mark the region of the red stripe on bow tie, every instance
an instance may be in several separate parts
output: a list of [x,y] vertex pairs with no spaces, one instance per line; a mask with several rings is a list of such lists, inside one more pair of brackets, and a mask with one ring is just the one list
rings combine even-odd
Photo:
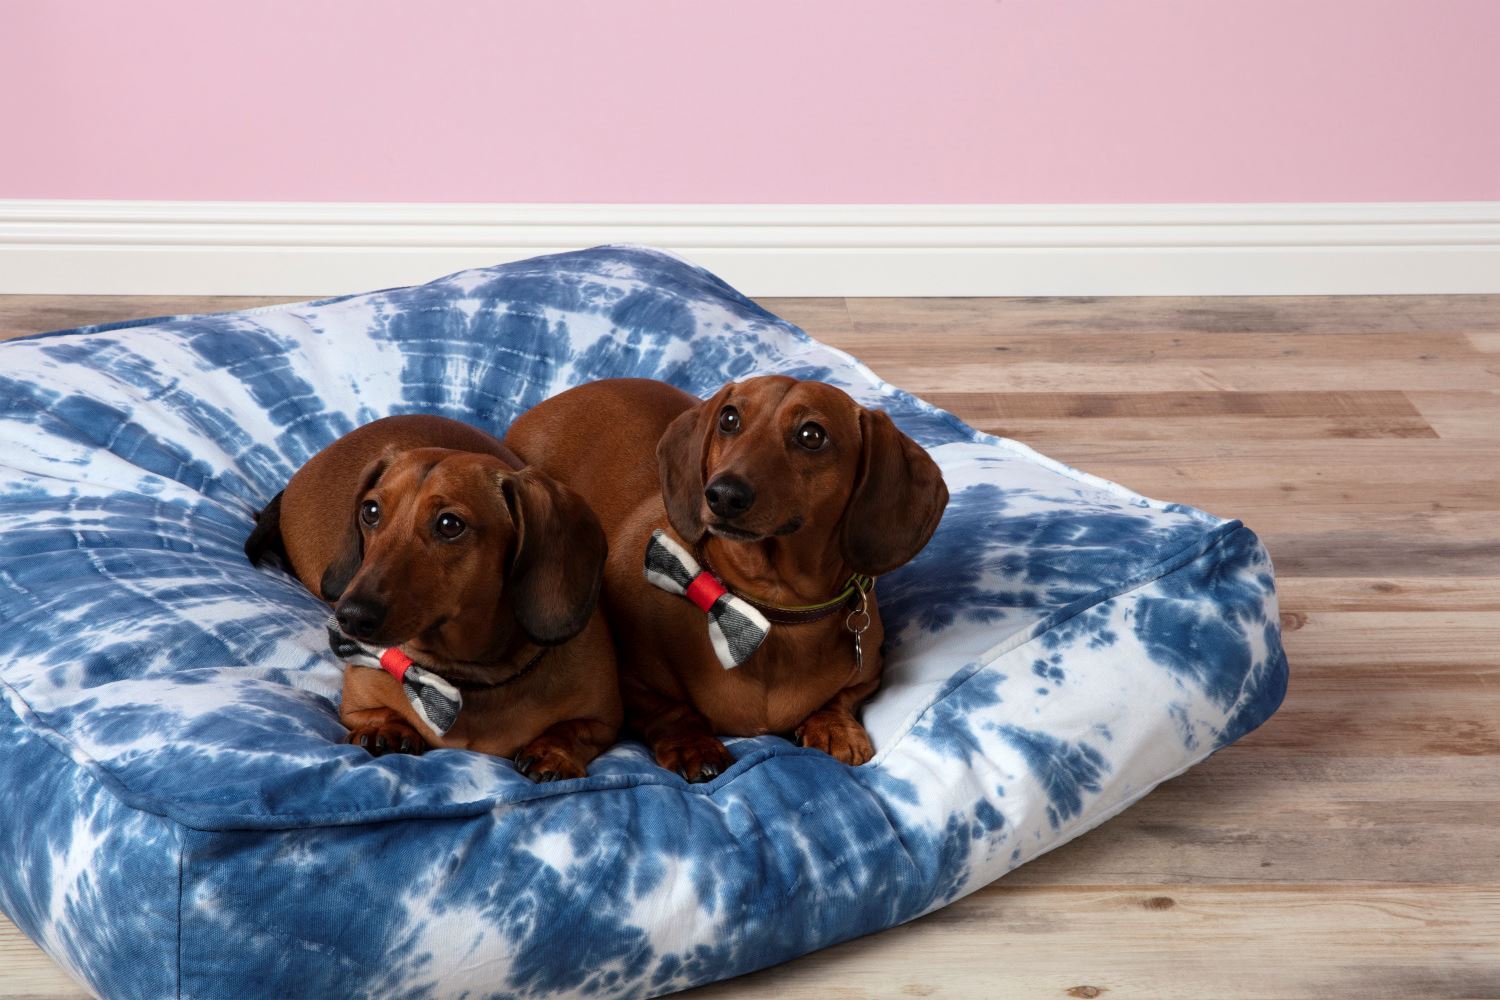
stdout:
[[726,593],[726,588],[708,572],[704,571],[699,573],[685,590],[685,596],[703,611],[707,612],[721,596]]
[[413,660],[397,648],[392,647],[383,651],[380,656],[379,661],[381,668],[391,675],[400,682],[404,681],[404,677]]

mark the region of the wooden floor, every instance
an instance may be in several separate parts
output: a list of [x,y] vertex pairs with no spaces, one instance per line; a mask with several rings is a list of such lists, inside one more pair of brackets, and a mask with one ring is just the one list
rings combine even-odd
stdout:
[[[1020,439],[1062,460],[1147,493],[1242,518],[1262,535],[1277,565],[1292,680],[1285,706],[1264,728],[1163,787],[1116,819],[974,895],[918,922],[699,992],[703,998],[1003,997],[1366,998],[1500,998],[1500,296],[1391,298],[768,300],[765,305],[980,428]],[[266,301],[0,297],[0,335],[141,315],[233,308]],[[74,996],[79,991],[9,925],[0,928],[0,995]]]

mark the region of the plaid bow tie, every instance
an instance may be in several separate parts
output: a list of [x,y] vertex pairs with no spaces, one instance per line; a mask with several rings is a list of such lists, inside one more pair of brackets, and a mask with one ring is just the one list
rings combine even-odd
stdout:
[[685,596],[707,614],[709,637],[717,657],[724,669],[731,669],[741,664],[754,653],[769,632],[770,624],[762,614],[744,600],[730,593],[717,578],[703,570],[690,553],[661,530],[655,530],[645,552],[644,574],[647,581],[666,592]]
[[352,666],[384,670],[400,682],[407,699],[423,723],[440,736],[452,728],[462,705],[462,697],[457,688],[431,671],[417,664],[395,647],[380,649],[368,646],[344,634],[333,617],[326,622],[330,647],[336,656]]

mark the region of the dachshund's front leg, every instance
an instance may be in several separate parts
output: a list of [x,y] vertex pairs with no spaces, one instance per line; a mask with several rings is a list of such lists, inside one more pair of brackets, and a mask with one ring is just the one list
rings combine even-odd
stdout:
[[391,705],[390,699],[403,697],[399,683],[382,671],[353,667],[346,668],[343,694],[340,707],[340,720],[349,731],[347,742],[363,747],[375,756],[393,753],[420,755],[428,748],[428,743],[419,730]]
[[575,719],[554,723],[516,754],[514,761],[518,771],[538,783],[586,777],[588,763],[612,743],[617,729],[597,720]]
[[841,690],[821,708],[811,714],[794,732],[795,741],[806,747],[821,750],[847,765],[858,766],[868,762],[874,755],[874,749],[868,733],[856,716],[859,706],[879,688],[879,674],[874,678]]
[[630,727],[640,734],[652,751],[658,764],[693,783],[709,781],[726,771],[734,762],[733,756],[715,735],[707,719],[691,706],[632,685],[627,695],[627,719]]
[[392,710],[368,710],[368,711],[342,714],[341,720],[350,731],[346,742],[365,748],[376,757],[389,753],[420,755],[428,748],[425,740],[419,732]]

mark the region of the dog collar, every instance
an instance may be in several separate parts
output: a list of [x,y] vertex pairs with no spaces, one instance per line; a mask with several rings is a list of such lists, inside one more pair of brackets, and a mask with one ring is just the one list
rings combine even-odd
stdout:
[[860,637],[868,626],[867,598],[875,579],[855,573],[842,592],[827,602],[799,607],[777,607],[734,592],[708,567],[706,557],[702,565],[689,551],[659,529],[653,532],[645,553],[644,575],[647,581],[665,591],[686,597],[707,614],[710,641],[723,668],[731,669],[743,663],[763,643],[772,623],[786,625],[803,624],[820,620],[844,609],[849,609],[845,624],[854,636],[857,662],[861,658]]
[[330,617],[326,624],[330,647],[334,654],[351,666],[383,670],[399,681],[409,703],[423,723],[440,736],[451,730],[462,707],[462,689],[477,690],[498,688],[517,681],[531,672],[547,652],[547,647],[540,648],[517,672],[496,682],[458,685],[441,677],[431,670],[417,663],[397,647],[376,648],[349,637],[339,628],[336,618]]

